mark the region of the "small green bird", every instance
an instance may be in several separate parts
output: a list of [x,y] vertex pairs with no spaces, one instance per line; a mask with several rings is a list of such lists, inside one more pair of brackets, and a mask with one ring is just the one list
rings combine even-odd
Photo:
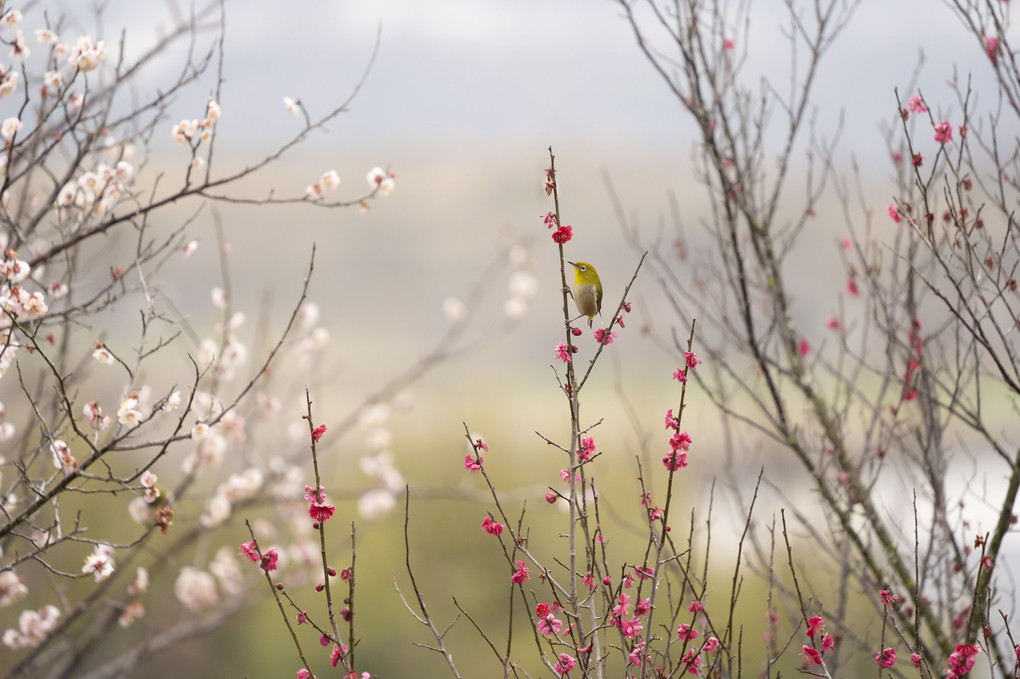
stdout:
[[600,314],[603,295],[602,285],[596,269],[588,262],[568,262],[574,267],[575,277],[572,292],[575,303],[580,314],[588,317],[588,325],[592,328],[594,315]]

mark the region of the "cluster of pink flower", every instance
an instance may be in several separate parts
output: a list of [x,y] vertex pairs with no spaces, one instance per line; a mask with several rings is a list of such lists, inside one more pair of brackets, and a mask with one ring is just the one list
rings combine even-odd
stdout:
[[649,598],[637,599],[632,617],[630,596],[625,593],[621,593],[618,598],[618,602],[611,612],[610,624],[614,627],[619,628],[624,637],[632,639],[638,636],[643,628],[640,618],[648,615],[651,609],[651,602]]
[[[675,432],[670,439],[670,451],[662,459],[663,465],[672,472],[687,466],[687,455],[693,438],[685,431],[679,432],[679,419],[673,415],[673,409],[668,409],[665,418],[665,428]],[[673,374],[674,379],[684,385],[687,381],[687,371],[695,369],[702,361],[694,352],[685,352],[685,366],[676,370]]]
[[305,493],[304,498],[310,503],[309,510],[309,515],[314,521],[313,528],[319,529],[320,525],[331,518],[336,510],[335,506],[327,503],[324,489],[320,486],[317,491],[309,486],[305,486]]
[[464,464],[465,468],[472,472],[482,470],[483,459],[481,455],[478,451],[488,451],[488,447],[481,438],[477,439],[472,447],[472,452],[476,454],[469,453],[465,456],[465,460]]
[[544,603],[537,604],[535,610],[537,621],[536,625],[539,632],[544,636],[549,637],[558,636],[563,624],[562,620],[555,617],[556,614],[562,612],[562,606],[558,601],[554,601],[548,604]]
[[274,547],[267,550],[260,555],[257,543],[253,540],[240,544],[240,553],[246,559],[254,563],[258,563],[263,570],[269,572],[277,570],[279,556],[278,549]]
[[552,234],[552,240],[556,243],[561,245],[572,240],[572,227],[568,225],[560,225],[557,220],[556,216],[552,211],[541,217],[548,229],[556,229]]
[[915,400],[918,394],[914,386],[915,381],[914,376],[921,365],[918,359],[922,356],[923,350],[923,346],[920,334],[920,324],[918,320],[914,319],[911,327],[908,331],[908,339],[910,343],[912,354],[917,358],[911,358],[908,362],[906,370],[903,379],[904,387],[902,399],[907,402]]
[[[711,635],[699,648],[692,646],[688,647],[681,660],[685,667],[687,673],[696,676],[700,675],[700,666],[702,658],[702,653],[713,653],[719,646],[719,639]],[[682,623],[678,625],[677,632],[678,639],[687,646],[701,635],[693,626],[693,623]],[[695,599],[689,604],[688,611],[694,614],[696,619],[698,613],[704,610],[704,604],[699,600]]]
[[[827,651],[834,649],[835,645],[834,640],[830,634],[825,633],[820,636],[821,642],[821,651],[815,648],[813,641],[811,645],[802,645],[802,657],[810,664],[819,665],[823,664],[822,654]],[[824,619],[819,616],[813,616],[808,619],[808,624],[805,634],[813,640],[818,636],[822,633],[822,628],[824,625]]]

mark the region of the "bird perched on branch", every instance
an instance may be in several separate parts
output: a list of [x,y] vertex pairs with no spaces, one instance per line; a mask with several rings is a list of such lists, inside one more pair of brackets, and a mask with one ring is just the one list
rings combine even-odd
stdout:
[[594,315],[600,314],[603,295],[602,285],[596,269],[588,262],[569,262],[574,268],[575,275],[572,293],[577,308],[581,315],[588,317],[588,325],[592,328]]

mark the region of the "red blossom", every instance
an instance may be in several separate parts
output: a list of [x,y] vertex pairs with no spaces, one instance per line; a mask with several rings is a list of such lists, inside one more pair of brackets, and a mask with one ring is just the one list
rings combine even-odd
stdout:
[[682,640],[693,640],[699,636],[699,632],[691,627],[689,624],[683,623],[679,625],[677,630],[678,638]]
[[514,584],[523,584],[529,577],[529,570],[524,561],[516,560],[515,562],[518,567],[518,570],[514,572],[511,579]]
[[240,545],[240,553],[248,560],[252,562],[259,562],[259,556],[257,552],[257,547],[255,541],[248,541]]
[[810,663],[816,665],[823,665],[822,660],[818,651],[810,646],[803,645],[801,654],[804,659]]
[[320,425],[314,429],[312,433],[312,440],[317,443],[322,437],[326,431],[326,425]]
[[313,502],[309,508],[309,516],[315,521],[322,523],[330,519],[333,515],[335,511],[335,506],[324,503],[317,503]]
[[464,464],[465,468],[473,472],[478,471],[482,469],[483,458],[480,455],[476,458],[470,454],[465,455],[465,460]]
[[662,458],[663,465],[670,471],[676,471],[687,466],[688,462],[686,453],[671,452]]
[[[952,140],[952,126],[946,119],[940,123],[936,124],[934,128],[935,133],[934,136],[934,140],[940,144],[944,144]],[[961,130],[961,135],[966,133]]]
[[485,531],[491,535],[498,536],[505,530],[503,525],[493,520],[490,516],[486,515],[483,519],[482,526]]
[[572,227],[568,225],[561,225],[552,235],[552,240],[559,244],[563,244],[571,240],[572,236]]
[[276,571],[279,557],[276,547],[268,549],[262,556],[261,563],[261,568],[267,572]]
[[876,655],[876,663],[883,668],[888,668],[894,666],[896,659],[896,651],[892,648],[885,648]]
[[808,626],[806,632],[805,632],[807,636],[813,638],[821,629],[824,624],[824,619],[819,616],[813,616],[808,619]]

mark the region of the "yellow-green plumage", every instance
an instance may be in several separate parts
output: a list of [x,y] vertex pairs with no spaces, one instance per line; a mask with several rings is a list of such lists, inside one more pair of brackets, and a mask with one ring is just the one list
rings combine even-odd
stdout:
[[592,328],[594,315],[600,314],[603,292],[601,282],[595,269],[589,262],[567,262],[574,267],[575,274],[574,283],[572,291],[574,300],[579,312],[583,315],[588,317],[588,325]]

